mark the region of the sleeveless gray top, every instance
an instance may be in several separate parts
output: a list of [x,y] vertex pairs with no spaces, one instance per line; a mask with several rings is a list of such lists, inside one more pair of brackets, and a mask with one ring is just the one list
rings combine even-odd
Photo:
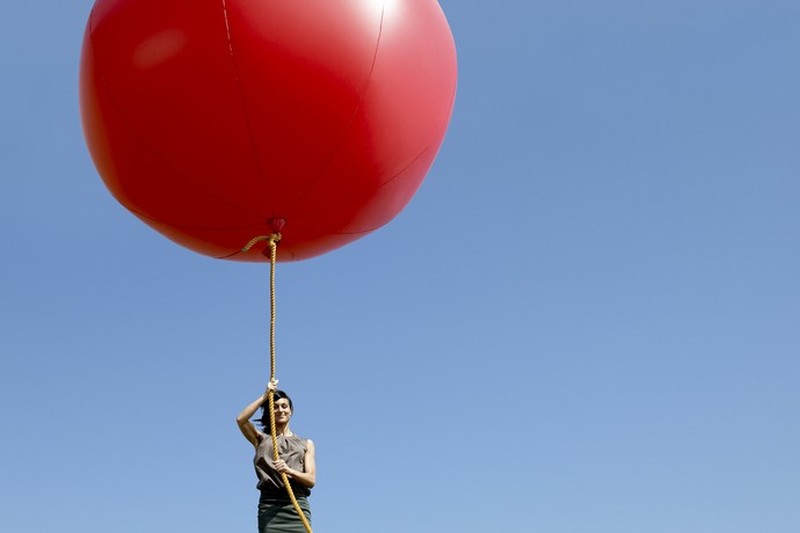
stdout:
[[[254,465],[258,480],[257,487],[264,495],[279,498],[289,498],[279,473],[274,468],[272,439],[270,435],[259,432],[259,442],[255,452]],[[295,435],[287,436],[279,435],[277,438],[280,456],[290,468],[305,473],[305,465],[304,461],[307,448],[306,440]],[[310,489],[291,479],[290,481],[294,494],[299,497],[310,495]]]

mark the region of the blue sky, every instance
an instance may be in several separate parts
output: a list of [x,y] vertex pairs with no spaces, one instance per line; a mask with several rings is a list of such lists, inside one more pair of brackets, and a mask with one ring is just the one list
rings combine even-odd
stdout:
[[[311,502],[317,532],[508,531],[559,533],[796,533],[800,528],[800,250],[798,244],[800,189],[800,4],[790,1],[447,2],[442,2],[459,50],[459,90],[453,120],[439,157],[415,199],[390,225],[348,247],[306,262],[281,265],[278,272],[278,375],[296,402],[295,430],[317,442],[319,474]],[[2,176],[0,318],[0,500],[3,531],[86,533],[255,531],[256,494],[249,447],[233,424],[238,411],[261,392],[268,375],[266,267],[212,260],[177,247],[125,212],[104,189],[85,148],[76,104],[79,48],[91,1],[9,3],[0,22]]]

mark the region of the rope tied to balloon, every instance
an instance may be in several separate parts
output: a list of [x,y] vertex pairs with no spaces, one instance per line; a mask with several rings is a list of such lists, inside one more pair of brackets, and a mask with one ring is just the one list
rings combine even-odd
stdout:
[[[281,239],[280,231],[276,231],[272,235],[259,236],[252,239],[242,248],[242,252],[247,252],[259,242],[268,241],[268,247],[264,251],[265,255],[269,254],[270,264],[269,286],[270,300],[270,314],[269,347],[270,371],[269,383],[277,386],[276,370],[275,327],[276,319],[275,274],[277,259],[277,246]],[[274,401],[275,386],[267,387],[269,417],[270,421],[270,434],[273,451],[273,460],[277,462],[280,458],[275,418]],[[280,475],[292,504],[300,519],[307,533],[313,533],[311,526],[298,502],[286,473],[281,471]],[[278,223],[273,222],[273,228],[284,225],[282,220]]]

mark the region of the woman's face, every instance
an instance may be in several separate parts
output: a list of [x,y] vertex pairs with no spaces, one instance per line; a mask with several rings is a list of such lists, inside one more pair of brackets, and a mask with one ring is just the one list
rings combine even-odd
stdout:
[[275,420],[277,424],[283,424],[288,423],[291,417],[292,413],[291,408],[287,399],[286,398],[282,398],[274,401],[274,406]]

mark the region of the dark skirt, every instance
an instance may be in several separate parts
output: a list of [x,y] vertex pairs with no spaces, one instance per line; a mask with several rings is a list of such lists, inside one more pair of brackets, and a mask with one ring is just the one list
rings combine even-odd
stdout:
[[[258,509],[258,533],[306,533],[306,530],[292,503],[289,499],[270,499],[262,497],[259,502]],[[303,497],[297,497],[297,501],[310,524],[311,521],[311,513],[309,504],[307,498]]]

